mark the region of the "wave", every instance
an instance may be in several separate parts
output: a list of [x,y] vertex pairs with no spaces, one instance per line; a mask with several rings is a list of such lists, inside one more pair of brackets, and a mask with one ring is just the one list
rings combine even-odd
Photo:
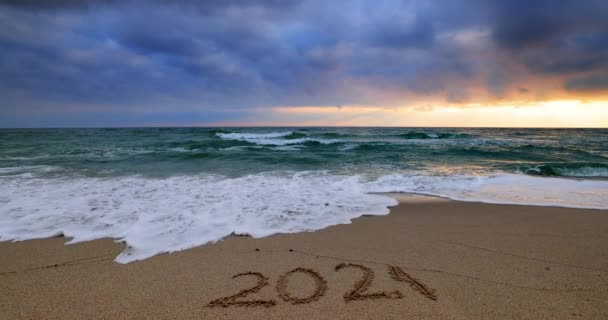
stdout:
[[266,145],[279,146],[303,144],[315,145],[322,144],[327,144],[340,143],[340,140],[328,139],[319,139],[310,137],[306,134],[288,131],[286,132],[260,133],[217,133],[217,136],[223,139],[242,141],[260,145]]
[[10,161],[21,161],[36,160],[45,159],[50,157],[50,155],[41,155],[37,156],[27,156],[29,157],[21,156],[0,156],[0,161],[5,161],[3,160]]
[[578,180],[555,177],[548,177],[544,178],[518,174],[502,173],[489,176],[472,176],[464,175],[438,176],[416,175],[411,176],[400,174],[386,175],[370,183],[370,190],[377,192],[400,192],[415,193],[438,196],[460,201],[481,202],[487,203],[561,207],[595,209],[608,209],[608,181],[598,180]]
[[600,159],[604,160],[608,158],[592,151],[587,150],[583,150],[573,146],[563,147],[565,146],[560,146],[537,144],[525,144],[523,145],[517,145],[511,148],[516,150],[530,152],[537,152],[548,153],[546,152],[555,153],[564,153],[578,155],[591,158]]
[[397,204],[393,198],[377,193],[392,192],[406,192],[440,196],[458,200],[497,203],[608,209],[608,181],[533,177],[525,175],[505,174],[490,176],[431,176],[413,172],[372,177],[337,175],[316,171],[312,172],[269,172],[233,178],[205,174],[164,178],[147,178],[139,176],[125,176],[106,178],[49,178],[43,179],[0,176],[0,241],[42,238],[61,234],[72,238],[71,243],[109,237],[126,242],[127,248],[115,258],[117,262],[124,263],[147,258],[157,254],[183,250],[219,240],[233,233],[262,237],[278,233],[290,233],[317,230],[333,225],[348,223],[353,219],[365,215],[383,215],[389,212],[388,207]]
[[330,144],[344,142],[383,142],[390,143],[392,139],[396,138],[410,140],[429,140],[470,139],[475,137],[473,135],[461,133],[460,134],[440,132],[435,133],[431,132],[416,132],[412,131],[404,134],[374,135],[358,135],[329,132],[321,133],[316,135],[309,132],[305,133],[301,132],[285,131],[287,132],[259,133],[217,133],[216,135],[223,139],[229,139],[249,142],[258,144],[275,145],[300,144],[307,142],[317,142],[321,144]]
[[[0,192],[4,199],[0,199],[0,240],[20,240],[49,237],[60,234],[73,238],[71,243],[107,237],[127,242],[127,249],[116,258],[117,262],[125,263],[146,258],[164,252],[173,252],[216,241],[233,233],[262,237],[277,233],[287,233],[316,230],[337,224],[349,223],[351,219],[364,215],[383,215],[390,211],[386,208],[397,203],[391,198],[365,193],[358,177],[336,177],[322,174],[302,173],[282,176],[278,172],[233,178],[205,175],[190,177],[181,176],[164,179],[148,179],[141,177],[118,177],[110,179],[85,178],[79,179],[17,179],[2,181]],[[32,193],[41,196],[31,198]]]
[[15,175],[25,177],[32,177],[36,175],[61,170],[61,168],[57,166],[41,165],[36,165],[32,166],[27,166],[5,167],[0,167],[0,176],[8,176]]
[[293,132],[290,134],[283,137],[286,139],[299,139],[307,137],[308,135],[303,133]]
[[232,139],[236,140],[243,139],[252,139],[256,140],[261,139],[267,139],[285,137],[294,133],[290,131],[285,132],[261,133],[233,133],[235,132],[227,133],[223,133],[219,132],[215,134],[224,139]]
[[562,176],[579,177],[608,177],[608,167],[583,167],[579,168],[571,169],[565,168],[561,168],[557,170]]
[[545,165],[539,165],[534,167],[528,168],[524,170],[524,173],[529,175],[548,176],[559,176],[559,175],[551,166]]
[[528,175],[539,176],[568,177],[598,177],[596,178],[608,177],[608,165],[596,164],[590,163],[592,164],[544,164],[531,166],[519,171]]
[[464,133],[459,134],[440,132],[436,133],[432,132],[421,132],[411,131],[404,134],[399,134],[395,136],[404,139],[470,139],[476,137],[469,134],[462,134]]

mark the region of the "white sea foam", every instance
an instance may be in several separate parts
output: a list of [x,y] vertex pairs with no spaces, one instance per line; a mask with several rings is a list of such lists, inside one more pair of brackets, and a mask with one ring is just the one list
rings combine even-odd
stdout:
[[15,176],[15,175],[23,177],[33,177],[39,174],[47,173],[53,171],[61,170],[61,168],[56,166],[40,165],[34,166],[28,166],[6,167],[0,167],[0,176],[5,175],[10,175]]
[[580,168],[571,169],[567,169],[557,168],[556,171],[560,174],[565,176],[576,177],[608,177],[608,168],[598,167],[582,167]]
[[224,139],[234,139],[232,140],[250,139],[256,140],[263,139],[270,139],[283,137],[291,135],[292,133],[291,131],[282,132],[264,133],[263,134],[259,133],[216,133],[216,135]]
[[532,177],[523,175],[507,174],[491,176],[428,176],[410,173],[387,175],[372,179],[358,176],[339,176],[321,172],[274,172],[234,178],[210,175],[178,176],[162,179],[154,179],[137,176],[106,178],[26,178],[18,176],[0,176],[0,240],[21,240],[47,237],[61,234],[73,238],[72,243],[107,237],[127,242],[128,248],[115,259],[121,263],[144,259],[160,253],[178,251],[216,241],[233,233],[262,237],[277,233],[289,233],[322,229],[332,225],[348,223],[354,218],[364,215],[387,215],[389,206],[396,204],[394,199],[375,193],[392,192],[410,192],[441,196],[468,201],[608,209],[608,181],[588,181],[569,179]]
[[602,180],[579,180],[563,178],[534,177],[525,175],[511,174],[504,173],[499,175],[489,176],[467,176],[463,175],[443,176],[434,176],[416,175],[410,176],[398,174],[384,176],[367,184],[368,191],[379,192],[408,192],[439,196],[456,200],[503,204],[511,204],[541,206],[554,206],[576,208],[599,209],[608,209],[608,181]]
[[74,242],[109,237],[125,241],[130,246],[115,259],[119,262],[125,263],[146,258],[159,253],[178,251],[218,240],[232,233],[262,237],[277,233],[286,233],[321,229],[331,225],[347,223],[352,219],[365,214],[380,215],[388,213],[387,206],[395,204],[394,200],[383,196],[365,193],[358,177],[336,177],[320,174],[305,173],[282,176],[275,174],[254,175],[232,179],[213,176],[177,177],[165,179],[149,179],[140,177],[59,179],[5,179],[0,187],[0,240],[19,240],[48,237],[59,234],[72,237]]
[[307,142],[317,142],[323,144],[330,144],[340,142],[339,140],[331,139],[321,139],[305,137],[303,138],[283,139],[293,133],[289,131],[287,132],[279,132],[259,134],[247,133],[216,133],[217,136],[223,139],[243,141],[260,145],[270,145],[281,146],[301,144]]
[[39,156],[24,157],[12,156],[0,156],[0,160],[33,160],[49,158],[51,156],[47,155],[41,155]]

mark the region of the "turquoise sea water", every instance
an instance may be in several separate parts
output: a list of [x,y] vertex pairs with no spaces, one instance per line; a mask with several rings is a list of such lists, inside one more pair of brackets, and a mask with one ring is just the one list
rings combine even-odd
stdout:
[[105,177],[136,174],[153,177],[158,177],[205,172],[233,176],[277,170],[325,170],[345,174],[352,172],[379,174],[401,170],[419,170],[431,174],[486,174],[501,171],[519,174],[550,176],[608,178],[608,129],[466,129],[384,128],[229,128],[222,129],[194,128],[142,128],[138,129],[64,129],[0,130],[0,172],[4,177],[28,172],[43,177],[74,175]]
[[74,237],[74,242],[109,236],[125,241],[131,246],[116,260],[126,262],[164,252],[179,250],[217,240],[231,233],[242,233],[263,237],[274,233],[314,230],[338,223],[347,223],[353,218],[366,214],[386,214],[395,201],[378,193],[389,192],[412,192],[443,196],[459,200],[608,209],[608,129],[487,129],[417,128],[126,128],[121,129],[1,129],[0,135],[0,240],[18,240],[62,234]]

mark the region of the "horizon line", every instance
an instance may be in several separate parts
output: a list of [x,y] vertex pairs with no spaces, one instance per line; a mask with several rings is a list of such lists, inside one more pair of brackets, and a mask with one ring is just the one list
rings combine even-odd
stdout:
[[355,126],[321,125],[308,126],[288,125],[218,125],[186,126],[166,126],[160,125],[158,126],[84,126],[80,127],[74,126],[40,127],[0,127],[0,130],[40,129],[141,129],[164,128],[169,129],[176,128],[434,128],[457,129],[608,129],[608,127],[552,127],[536,127],[502,126],[418,126],[362,126],[353,125]]

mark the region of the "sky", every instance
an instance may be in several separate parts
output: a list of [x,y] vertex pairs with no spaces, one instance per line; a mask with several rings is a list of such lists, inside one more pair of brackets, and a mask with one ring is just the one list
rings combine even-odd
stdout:
[[135,0],[77,1],[0,0],[0,127],[205,126],[399,126],[608,127],[608,1],[604,0],[401,0],[361,0],[339,1],[315,0],[200,0]]

